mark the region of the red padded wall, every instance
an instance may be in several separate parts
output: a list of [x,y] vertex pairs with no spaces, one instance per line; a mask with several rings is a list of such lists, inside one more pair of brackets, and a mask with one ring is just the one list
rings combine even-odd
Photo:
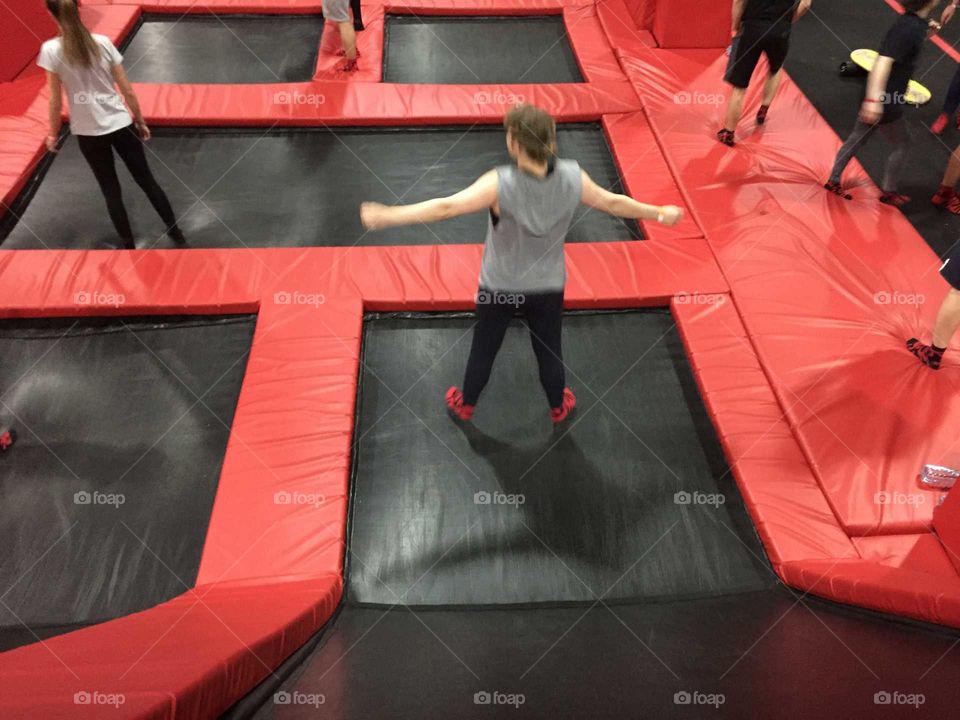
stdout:
[[0,5],[0,46],[4,49],[0,54],[0,81],[10,81],[31,64],[39,51],[42,41],[56,34],[56,26],[46,11],[44,3],[39,0],[4,0]]
[[657,4],[654,13],[652,32],[661,48],[715,48],[724,47],[730,43],[731,3],[727,1],[715,2],[705,2],[701,0],[648,0]]

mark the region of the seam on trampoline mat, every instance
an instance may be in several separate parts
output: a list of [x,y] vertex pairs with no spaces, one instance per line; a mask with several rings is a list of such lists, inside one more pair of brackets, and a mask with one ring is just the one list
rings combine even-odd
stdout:
[[[20,340],[67,339],[73,337],[87,337],[129,332],[151,332],[241,324],[251,322],[256,323],[257,315],[248,313],[226,314],[222,316],[210,316],[204,319],[195,320],[191,319],[182,321],[172,320],[166,322],[152,323],[146,326],[135,324],[137,320],[151,318],[151,316],[138,315],[134,316],[92,315],[61,318],[54,317],[48,318],[41,316],[33,318],[8,318],[0,319],[0,340]],[[65,324],[72,323],[65,331],[51,334],[37,334],[25,335],[11,334],[4,330],[4,325],[16,323],[27,323],[38,320],[42,325],[44,320],[61,321]],[[116,327],[75,327],[93,319],[109,322]]]

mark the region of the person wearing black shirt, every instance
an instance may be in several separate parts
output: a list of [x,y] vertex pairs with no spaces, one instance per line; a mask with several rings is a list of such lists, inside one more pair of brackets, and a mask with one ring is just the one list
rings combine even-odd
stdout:
[[868,78],[866,94],[853,130],[839,151],[829,178],[824,187],[830,192],[848,200],[853,198],[841,186],[842,173],[866,140],[878,129],[894,147],[887,160],[882,184],[880,201],[900,207],[911,199],[897,191],[899,176],[909,151],[910,135],[908,124],[903,116],[907,86],[914,73],[917,61],[928,33],[939,29],[940,24],[928,19],[928,15],[939,5],[940,0],[903,0],[904,14],[900,16],[886,34],[878,51],[878,57]]
[[960,325],[960,242],[952,250],[941,268],[941,274],[951,287],[943,301],[939,309],[930,345],[922,342],[915,338],[907,340],[907,349],[915,355],[923,364],[935,370],[940,368],[944,353]]
[[727,106],[724,126],[716,135],[722,143],[732,147],[735,143],[734,132],[742,114],[744,98],[752,76],[762,54],[766,54],[769,65],[769,74],[764,88],[762,104],[756,118],[758,126],[764,124],[771,103],[779,86],[782,68],[788,52],[792,24],[808,11],[813,0],[734,0],[732,14],[732,31],[734,36],[724,80],[733,87]]

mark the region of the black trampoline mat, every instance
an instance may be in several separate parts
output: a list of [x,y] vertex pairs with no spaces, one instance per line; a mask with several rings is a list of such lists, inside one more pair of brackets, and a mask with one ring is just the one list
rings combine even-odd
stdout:
[[384,83],[481,84],[579,83],[584,81],[568,38],[563,17],[559,14],[524,17],[428,17],[401,15],[387,15],[384,57]]
[[[501,126],[418,129],[218,130],[188,129],[158,129],[148,145],[148,158],[159,183],[164,187],[192,247],[238,247],[477,244],[484,242],[488,221],[487,213],[479,213],[439,223],[365,232],[359,221],[359,203],[370,200],[392,204],[416,202],[457,192],[495,166],[510,163]],[[74,138],[69,137],[46,171],[41,168],[0,225],[3,248],[113,248],[119,245],[102,196]],[[575,159],[602,186],[621,193],[623,188],[603,131],[597,123],[560,127],[558,141],[561,156]],[[173,247],[151,204],[118,162],[126,207],[141,247]],[[641,238],[638,226],[580,206],[568,236],[570,243]]]
[[578,415],[559,432],[553,432],[526,330],[516,321],[510,329],[471,425],[452,422],[442,399],[448,386],[460,385],[470,345],[472,316],[369,316],[365,329],[348,556],[347,595],[353,603],[447,606],[610,601],[708,595],[770,587],[774,580],[701,401],[671,315],[664,310],[568,315],[563,329],[567,381],[579,397]]
[[[322,636],[316,649],[291,668],[282,685],[265,689],[236,706],[227,719],[292,720],[322,716],[348,720],[455,718],[462,720],[497,718],[723,719],[882,718],[952,718],[960,701],[960,686],[950,680],[960,672],[957,634],[904,625],[877,616],[847,610],[781,589],[746,594],[631,606],[470,611],[346,607]],[[898,697],[898,705],[877,705],[877,693]],[[919,709],[906,703],[909,695],[924,695]]]
[[324,22],[320,15],[191,15],[145,14],[142,21],[124,47],[124,63],[129,77],[133,82],[154,83],[240,84],[251,83],[285,83],[310,81],[314,75]]
[[226,446],[252,340],[255,317],[246,315],[209,317],[26,320],[0,322],[0,423],[18,429],[19,441],[0,461],[0,651],[78,627],[143,610],[183,593],[195,582]]
[[[851,50],[862,48],[878,49],[884,35],[897,18],[897,13],[881,0],[844,0],[840,2],[815,3],[811,14],[795,25],[786,69],[800,88],[841,139],[845,140],[853,128],[866,91],[866,77],[843,78],[838,75],[839,64],[848,61]],[[899,190],[914,199],[901,210],[935,252],[944,256],[960,235],[960,218],[934,207],[929,201],[939,185],[951,153],[960,142],[960,134],[952,123],[940,138],[928,129],[940,111],[957,64],[930,42],[926,42],[913,77],[931,90],[934,99],[920,108],[909,106],[904,110],[912,137],[912,147],[903,171]],[[861,147],[856,156],[878,187],[882,185],[884,168],[891,146],[878,134]],[[955,45],[960,34],[960,19],[955,19],[945,28],[945,39]],[[850,190],[856,199],[869,199],[880,194],[872,188],[861,187]],[[877,242],[876,250],[883,258],[885,243]],[[790,113],[789,108],[781,106],[781,112]],[[821,185],[827,178],[816,178]]]

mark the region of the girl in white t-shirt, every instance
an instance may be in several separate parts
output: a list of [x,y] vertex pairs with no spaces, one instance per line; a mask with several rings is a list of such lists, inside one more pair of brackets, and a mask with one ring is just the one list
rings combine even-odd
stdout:
[[47,7],[60,27],[60,36],[43,43],[37,64],[46,71],[50,93],[48,150],[55,153],[61,127],[62,93],[66,90],[70,111],[70,127],[105,197],[109,214],[119,236],[127,248],[135,249],[134,236],[123,202],[113,154],[115,150],[164,222],[167,234],[180,245],[185,242],[168,198],[155,179],[146,160],[143,142],[150,139],[150,131],[143,119],[137,98],[122,67],[122,56],[106,36],[91,34],[80,21],[76,0],[46,0]]

